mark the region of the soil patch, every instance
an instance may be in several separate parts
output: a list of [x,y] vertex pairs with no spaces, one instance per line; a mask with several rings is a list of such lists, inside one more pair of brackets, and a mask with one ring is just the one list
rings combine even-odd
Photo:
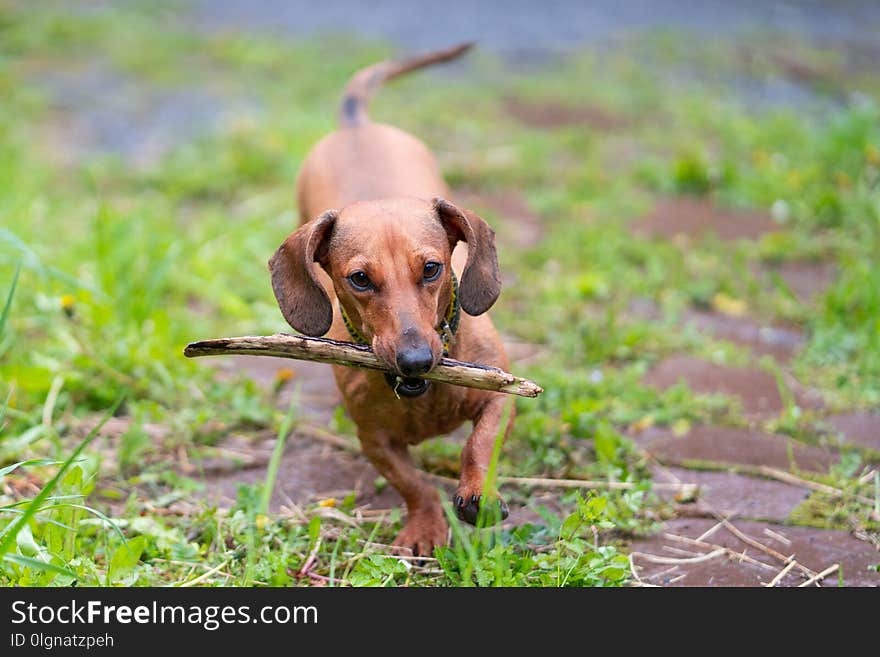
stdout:
[[[288,439],[288,447],[281,461],[271,502],[272,508],[277,510],[281,505],[288,504],[306,505],[328,498],[342,499],[354,491],[357,505],[368,505],[373,508],[388,508],[400,505],[402,501],[398,493],[389,485],[380,490],[374,485],[379,475],[370,463],[363,457],[347,453],[316,440],[295,433]],[[264,481],[267,468],[263,467],[243,469],[214,476],[207,474],[193,477],[205,485],[204,498],[226,508],[235,501],[237,489],[242,484],[253,484]]]
[[299,411],[302,417],[323,426],[332,418],[336,409],[342,402],[333,377],[331,367],[327,364],[283,358],[236,355],[228,358],[204,359],[215,364],[227,375],[236,375],[243,374],[266,390],[272,390],[281,377],[291,377],[286,381],[278,399],[279,406],[286,409],[290,403],[292,395],[297,394],[299,398]]
[[521,123],[530,127],[545,129],[550,129],[575,126],[588,128],[597,131],[610,131],[626,127],[631,122],[623,117],[610,111],[594,105],[569,105],[558,102],[533,102],[517,97],[506,97],[503,102],[504,111]]
[[[880,586],[880,573],[870,568],[879,561],[878,554],[869,543],[858,540],[845,532],[737,520],[734,525],[749,537],[787,556],[793,555],[797,562],[819,573],[835,563],[840,565],[840,574],[836,571],[820,582],[825,586],[836,586],[840,575],[845,586]],[[722,546],[766,565],[760,566],[726,554],[698,563],[656,564],[638,556],[634,557],[639,577],[647,583],[672,586],[700,587],[705,586],[760,586],[771,581],[786,564],[747,544],[723,526],[704,539],[709,543]],[[715,519],[676,519],[668,522],[661,533],[653,537],[634,541],[630,546],[631,550],[674,559],[690,558],[677,550],[686,550],[694,555],[709,553],[713,548],[702,548],[668,538],[666,534],[694,539],[699,537],[716,525]],[[806,576],[795,568],[779,581],[779,586],[795,586],[807,580]]]
[[[789,437],[741,428],[710,426],[696,426],[682,436],[677,436],[668,430],[651,429],[636,437],[637,442],[662,461],[674,464],[692,461],[723,465],[766,466],[783,470],[796,469],[826,473],[835,459],[830,453],[820,448],[804,444]],[[743,484],[749,485],[748,480],[743,480]]]
[[501,238],[510,240],[513,245],[520,248],[529,248],[538,243],[544,234],[544,223],[540,216],[531,209],[526,198],[520,191],[514,189],[492,190],[480,190],[462,189],[455,192],[456,201],[479,215],[487,213],[497,216],[500,221],[493,222]]
[[695,239],[713,234],[723,241],[731,241],[741,239],[755,240],[765,234],[779,230],[779,226],[768,213],[718,207],[708,200],[695,197],[678,197],[659,200],[651,212],[637,220],[632,227],[637,235],[652,237],[671,238],[679,236]]

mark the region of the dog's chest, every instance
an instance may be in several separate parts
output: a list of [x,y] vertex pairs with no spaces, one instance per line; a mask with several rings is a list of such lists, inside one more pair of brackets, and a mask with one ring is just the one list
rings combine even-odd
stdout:
[[471,419],[472,412],[466,391],[460,387],[434,382],[422,396],[415,398],[397,398],[380,373],[333,367],[346,410],[361,431],[381,432],[408,443],[415,443],[437,435],[451,432],[466,420]]

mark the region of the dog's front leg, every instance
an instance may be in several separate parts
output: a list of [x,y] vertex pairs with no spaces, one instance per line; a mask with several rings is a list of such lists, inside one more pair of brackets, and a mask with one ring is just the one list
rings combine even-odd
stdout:
[[407,517],[404,527],[394,541],[394,547],[403,550],[411,550],[414,556],[431,556],[434,548],[447,543],[448,527],[437,490],[426,483],[411,458],[406,444],[391,440],[389,436],[381,432],[371,433],[361,432],[360,436],[363,452],[379,472],[403,496],[407,509]]
[[[499,434],[505,403],[504,395],[496,394],[488,401],[474,421],[474,428],[462,451],[460,481],[459,486],[453,498],[454,505],[458,518],[475,526],[484,493],[485,480],[491,459],[496,438]],[[508,516],[508,509],[502,498],[493,496],[493,502],[497,503],[501,520]],[[514,418],[514,409],[511,405],[510,417],[504,431],[504,439],[509,432]],[[487,513],[487,521],[493,517]]]

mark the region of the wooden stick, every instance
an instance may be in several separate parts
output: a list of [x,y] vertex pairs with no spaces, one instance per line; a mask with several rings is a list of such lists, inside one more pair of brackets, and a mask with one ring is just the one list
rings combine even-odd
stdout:
[[[704,541],[717,531],[721,527],[723,526],[723,523],[719,521],[719,522],[707,530],[696,539],[698,541]],[[714,515],[712,516],[717,518],[717,515],[714,510],[710,512]]]
[[704,562],[713,559],[726,553],[725,548],[719,548],[709,553],[704,554],[693,557],[683,558],[664,557],[647,553],[635,551],[630,553],[630,558],[638,556],[649,562],[659,564],[692,564]]
[[[742,541],[747,544],[781,561],[786,564],[794,560],[793,557],[788,557],[748,536],[736,527],[725,518],[719,518],[724,527]],[[814,577],[816,573],[802,564],[797,563],[796,567],[810,577]]]
[[[193,586],[203,581],[209,577],[220,572],[224,567],[228,565],[231,560],[227,559],[216,567],[212,568],[201,575],[191,580],[179,584],[180,589]],[[226,577],[230,577],[227,573]]]
[[[784,471],[766,466],[758,466],[756,472],[761,475],[794,485],[803,487],[825,493],[835,497],[842,497],[845,492],[835,487],[805,479]],[[872,500],[867,497],[855,494],[854,498],[865,504],[872,504]]]
[[334,447],[348,452],[357,454],[361,451],[359,446],[355,441],[349,440],[333,433],[312,425],[301,424],[295,428],[294,433],[298,433],[317,440],[324,442]]
[[748,556],[744,553],[739,553],[729,548],[696,539],[664,532],[663,536],[665,539],[675,541],[707,548],[716,549],[720,548],[725,550],[728,555],[735,559],[748,562],[752,564],[775,572],[777,570],[772,566]]
[[805,587],[809,586],[813,584],[821,585],[820,582],[828,576],[838,570],[840,564],[834,564],[819,573],[818,573],[808,580],[798,585],[798,587]]
[[793,560],[792,559],[769,583],[765,584],[765,587],[772,588],[776,586],[785,576],[787,574],[797,565],[797,561]]
[[[214,339],[191,343],[184,349],[184,356],[191,357],[238,354],[245,355],[272,356],[319,362],[384,371],[390,371],[374,354],[369,346],[331,340],[286,334],[275,334],[270,336],[248,336]],[[537,397],[544,390],[532,381],[515,376],[498,368],[443,358],[435,368],[420,378],[456,385],[513,394],[526,397]]]
[[780,542],[787,546],[791,545],[793,542],[783,535],[770,529],[765,527],[763,529],[763,533],[771,538]]
[[[636,488],[640,485],[632,482],[597,481],[574,479],[527,477],[497,476],[498,483],[531,487],[604,489],[617,490],[630,490]],[[655,490],[689,491],[696,487],[696,484],[689,484],[685,483],[679,484],[659,482],[652,485]]]

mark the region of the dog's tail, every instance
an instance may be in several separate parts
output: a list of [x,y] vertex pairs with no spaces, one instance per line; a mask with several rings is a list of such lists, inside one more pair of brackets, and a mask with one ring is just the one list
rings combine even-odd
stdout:
[[408,72],[431,65],[452,60],[469,50],[475,44],[468,42],[454,47],[399,61],[385,61],[370,66],[356,73],[347,84],[343,95],[339,113],[340,126],[351,127],[366,124],[369,120],[367,109],[368,103],[375,92],[382,84]]

